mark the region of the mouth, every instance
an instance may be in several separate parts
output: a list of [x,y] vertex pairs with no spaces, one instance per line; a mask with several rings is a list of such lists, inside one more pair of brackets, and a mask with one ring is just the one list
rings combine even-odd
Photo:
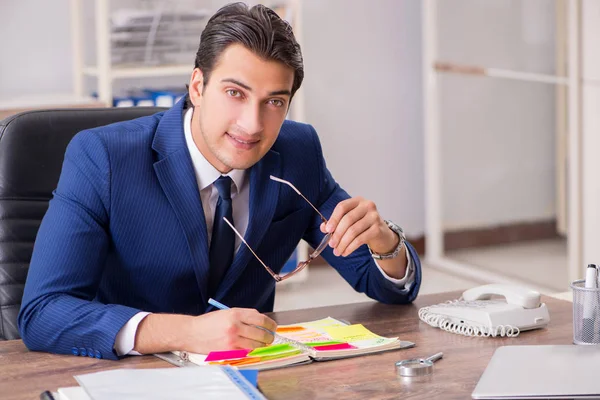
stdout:
[[256,146],[260,141],[259,139],[248,139],[233,135],[228,132],[226,132],[226,136],[230,141],[236,148],[248,150]]

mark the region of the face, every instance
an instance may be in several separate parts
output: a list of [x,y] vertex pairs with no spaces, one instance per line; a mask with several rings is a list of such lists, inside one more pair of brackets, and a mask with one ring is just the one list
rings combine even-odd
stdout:
[[222,173],[226,173],[233,169],[247,169],[260,160],[269,150],[277,138],[289,106],[294,75],[293,69],[277,61],[266,61],[241,45],[235,44],[225,49],[212,71],[207,85],[203,88],[204,83],[202,72],[196,68],[191,77],[189,95],[194,108],[192,123],[192,133],[195,143],[200,151],[210,163]]

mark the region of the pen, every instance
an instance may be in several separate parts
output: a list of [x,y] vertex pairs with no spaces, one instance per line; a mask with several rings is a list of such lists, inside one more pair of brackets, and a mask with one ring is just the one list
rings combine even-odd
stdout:
[[[596,303],[594,300],[596,296],[595,292],[584,291],[583,312],[583,332],[582,339],[588,343],[592,343],[594,335],[594,323]],[[588,264],[586,270],[585,289],[597,289],[598,270],[595,264]]]
[[[217,301],[212,298],[209,298],[208,303],[219,309],[224,310],[230,309],[231,308]],[[270,333],[274,336],[278,335],[275,332],[271,331],[266,328],[260,326],[252,325],[254,326],[265,331]]]
[[45,391],[40,394],[40,400],[55,400],[55,399],[51,392],[49,391]]
[[[308,346],[303,343],[284,337],[278,334],[263,327],[254,325],[252,325],[256,327],[272,334],[277,342],[282,343],[286,343],[292,346],[309,353],[311,355],[316,355],[316,351],[312,347]],[[230,309],[231,308],[211,298],[209,298],[208,303],[219,309],[224,310]]]
[[231,308],[217,301],[212,298],[209,298],[208,303],[219,309],[224,310],[229,309]]

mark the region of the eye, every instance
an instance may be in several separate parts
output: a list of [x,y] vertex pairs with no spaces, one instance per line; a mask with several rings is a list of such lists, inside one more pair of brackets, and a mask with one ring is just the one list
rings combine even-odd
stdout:
[[237,90],[233,89],[229,89],[225,92],[231,97],[241,97],[241,92]]
[[274,105],[276,107],[280,107],[284,106],[284,102],[282,100],[276,99],[271,99],[270,101],[269,99],[269,104]]

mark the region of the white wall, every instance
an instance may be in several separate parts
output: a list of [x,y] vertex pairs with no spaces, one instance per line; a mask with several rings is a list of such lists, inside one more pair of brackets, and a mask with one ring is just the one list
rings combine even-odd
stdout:
[[598,111],[600,104],[600,53],[597,42],[600,38],[600,3],[593,0],[583,0],[582,5],[581,19],[582,27],[582,43],[581,50],[583,54],[581,66],[582,88],[581,110],[582,114],[582,174],[582,245],[583,251],[581,268],[589,263],[597,263],[600,258],[600,232],[598,228],[600,221],[600,182],[598,175],[600,164],[597,153],[600,149],[600,115]]
[[[73,89],[73,78],[70,17],[70,0],[5,0],[0,2],[0,44],[4,54],[0,59],[0,101],[15,97],[52,94],[70,94]],[[145,87],[149,86],[162,87],[184,85],[189,81],[187,76],[119,80],[115,84],[115,95],[123,94],[127,88]],[[82,1],[84,53],[90,62],[95,61],[94,24],[94,1]],[[95,78],[87,78],[85,82],[88,93],[95,90]],[[133,7],[138,0],[121,0],[118,4],[122,7]],[[193,68],[194,55],[190,55],[190,74]],[[117,2],[113,0],[113,7]]]
[[421,235],[424,230],[424,192],[422,118],[420,5],[419,0],[303,0],[303,48],[306,78],[304,82],[306,118],[319,132],[328,166],[337,181],[353,196],[362,196],[375,201],[382,215],[402,225],[410,236]]
[[[420,235],[424,229],[424,207],[421,72],[421,36],[420,1],[414,0],[340,1],[303,0],[306,118],[320,133],[329,167],[336,178],[353,195],[361,195],[372,199],[378,204],[382,214],[399,222],[412,235]],[[555,149],[554,86],[450,75],[441,78],[440,114],[443,139],[443,180],[444,228],[460,229],[528,221],[548,220],[555,217]],[[542,73],[554,73],[554,3],[543,0],[497,0],[484,2],[476,0],[440,1],[440,58],[451,61]]]
[[[444,228],[455,229],[551,219],[556,216],[555,193],[555,87],[551,85],[459,75],[443,74],[441,78],[440,120],[443,158],[443,206]],[[555,2],[543,0],[498,0],[490,1],[468,0],[446,0],[439,3],[439,58],[446,61],[529,72],[553,74],[555,69]]]
[[[304,37],[306,120],[314,125],[320,134],[329,167],[337,180],[353,195],[360,195],[374,200],[383,215],[403,225],[411,237],[424,232],[424,193],[421,76],[421,41],[420,0],[302,0]],[[443,77],[442,123],[444,138],[444,214],[446,228],[459,228],[551,218],[554,214],[554,91],[549,87],[454,76]],[[444,55],[457,61],[486,62],[491,66],[511,67],[540,72],[552,72],[554,53],[548,42],[553,43],[553,27],[544,22],[552,19],[552,2],[541,0],[497,0],[484,2],[475,0],[444,0],[443,5],[448,7],[441,20]],[[0,59],[0,98],[26,94],[65,93],[72,89],[68,0],[13,0],[0,2],[0,39],[5,56]],[[186,77],[129,82],[136,85],[185,83]],[[86,45],[93,54],[93,42],[87,41]],[[227,1],[211,0],[211,4],[219,5]]]
[[70,91],[72,87],[72,74],[70,32],[69,0],[54,0],[50,1],[36,0],[9,0],[0,2],[0,46],[2,53],[0,60],[0,98],[4,99],[16,96],[44,94]]

